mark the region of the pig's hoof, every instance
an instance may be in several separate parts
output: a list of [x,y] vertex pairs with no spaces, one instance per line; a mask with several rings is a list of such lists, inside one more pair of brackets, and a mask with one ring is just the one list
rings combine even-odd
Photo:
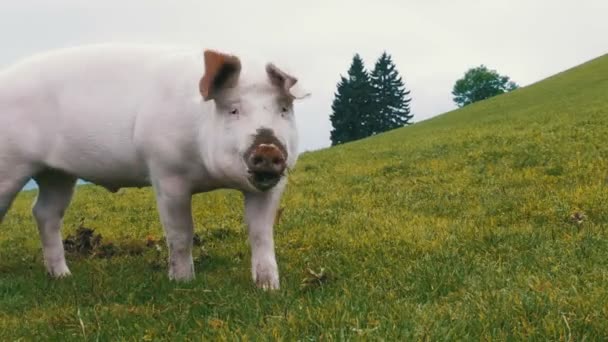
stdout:
[[181,282],[187,282],[191,281],[196,278],[195,277],[194,271],[192,266],[185,268],[173,267],[169,269],[169,279],[174,281]]
[[191,281],[195,278],[194,267],[193,261],[191,256],[187,256],[183,258],[170,258],[169,265],[169,271],[168,275],[170,280],[173,280],[179,282],[187,282]]
[[169,279],[178,282],[189,282],[195,279],[195,276],[193,272],[187,272],[183,273],[171,272],[170,270],[169,275]]
[[253,273],[254,277],[254,281],[257,287],[261,289],[266,291],[271,290],[278,290],[280,286],[279,285],[279,277],[278,272],[275,265],[274,267],[257,267]]
[[58,265],[51,267],[47,267],[47,272],[51,277],[56,278],[56,279],[69,277],[71,274],[70,270],[68,269],[67,265],[63,264],[64,265]]
[[263,282],[257,281],[256,284],[257,288],[261,289],[264,291],[272,291],[279,290],[279,284],[277,280],[277,282],[271,281],[267,282]]

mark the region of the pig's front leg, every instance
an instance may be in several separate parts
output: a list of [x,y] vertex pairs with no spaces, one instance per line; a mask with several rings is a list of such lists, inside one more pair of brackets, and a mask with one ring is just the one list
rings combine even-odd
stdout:
[[258,288],[267,289],[279,289],[279,277],[277,264],[275,255],[273,237],[273,226],[276,213],[280,200],[283,188],[280,186],[266,193],[245,193],[245,217],[247,222],[252,256],[252,272],[253,280]]
[[191,199],[192,195],[189,184],[186,180],[179,176],[171,176],[158,179],[153,182],[156,195],[157,204],[166,239],[169,252],[169,278],[173,280],[182,281],[188,281],[194,279],[194,270],[192,256],[193,232],[193,224],[191,210]]

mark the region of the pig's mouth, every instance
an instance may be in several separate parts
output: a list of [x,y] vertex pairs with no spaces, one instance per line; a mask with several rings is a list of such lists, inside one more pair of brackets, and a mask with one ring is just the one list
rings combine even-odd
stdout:
[[265,128],[259,128],[255,136],[253,136],[253,142],[243,157],[249,174],[249,182],[256,188],[262,191],[266,191],[277,185],[280,181],[287,167],[287,152],[283,145],[275,136],[272,130]]
[[249,170],[250,175],[249,179],[253,186],[262,191],[266,191],[278,184],[282,177],[282,173],[280,173],[269,171],[253,171]]

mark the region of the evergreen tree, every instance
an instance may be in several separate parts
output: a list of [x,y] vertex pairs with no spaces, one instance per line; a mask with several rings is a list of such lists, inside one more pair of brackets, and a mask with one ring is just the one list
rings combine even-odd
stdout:
[[377,61],[371,75],[370,80],[372,89],[372,99],[374,108],[373,115],[370,119],[369,124],[370,129],[367,135],[371,135],[394,129],[409,124],[413,116],[410,112],[409,104],[411,100],[408,96],[411,91],[406,91],[404,83],[398,73],[390,55],[384,52]]
[[372,90],[370,84],[369,76],[364,66],[363,61],[359,55],[355,54],[347,75],[347,77],[342,77],[337,86],[337,91],[332,106],[333,113],[330,116],[333,128],[331,132],[331,137],[332,145],[336,145],[351,141],[360,139],[370,135],[368,125],[371,115],[372,106],[371,99],[371,94]]
[[349,80],[342,76],[341,77],[341,81],[338,83],[337,88],[332,105],[332,109],[333,113],[329,116],[333,127],[330,133],[330,138],[332,142],[332,145],[337,145],[352,140],[351,136],[353,129],[351,120],[349,120],[348,104],[350,100],[349,96],[350,96]]

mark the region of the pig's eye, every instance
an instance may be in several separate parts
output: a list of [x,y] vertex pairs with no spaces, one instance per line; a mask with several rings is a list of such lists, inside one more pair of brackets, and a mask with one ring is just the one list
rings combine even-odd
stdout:
[[238,108],[232,108],[229,113],[233,115],[239,114],[239,112]]
[[288,112],[288,108],[285,106],[284,105],[281,109],[282,114],[283,113],[287,113]]

